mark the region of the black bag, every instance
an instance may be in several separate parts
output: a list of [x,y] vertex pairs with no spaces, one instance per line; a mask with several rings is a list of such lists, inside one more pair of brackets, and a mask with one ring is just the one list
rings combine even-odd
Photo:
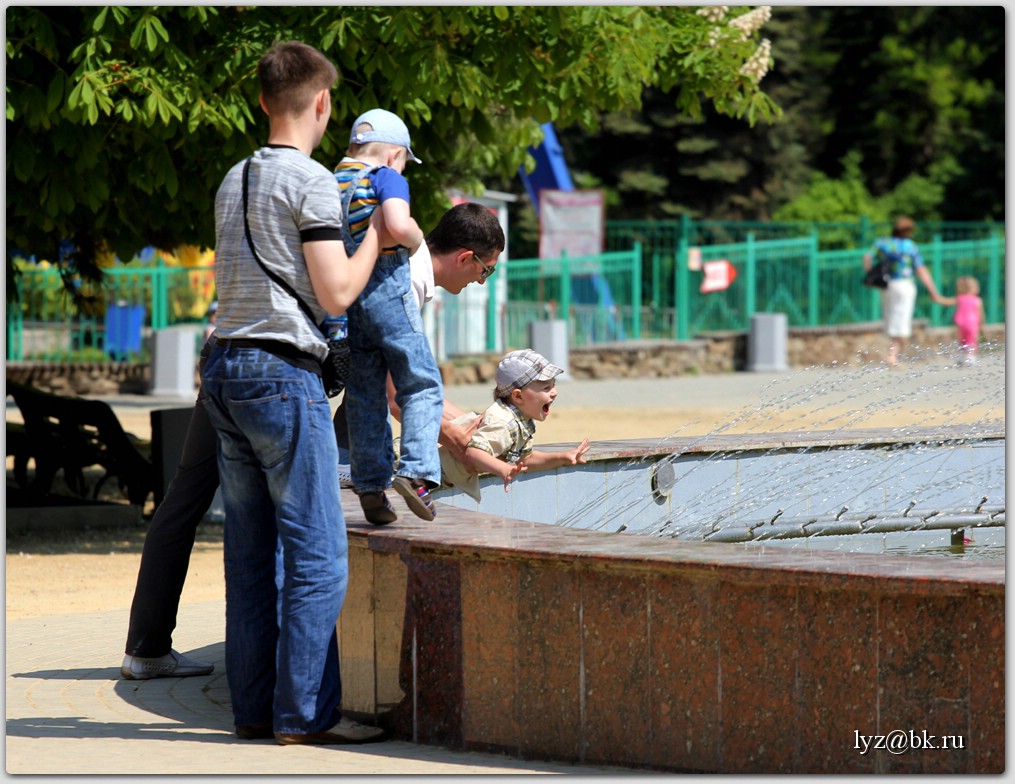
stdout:
[[890,272],[888,262],[882,259],[872,265],[863,278],[863,285],[869,287],[882,289],[887,288],[890,277]]
[[324,388],[328,397],[335,397],[345,389],[349,373],[350,351],[348,338],[328,341],[328,354],[321,367]]

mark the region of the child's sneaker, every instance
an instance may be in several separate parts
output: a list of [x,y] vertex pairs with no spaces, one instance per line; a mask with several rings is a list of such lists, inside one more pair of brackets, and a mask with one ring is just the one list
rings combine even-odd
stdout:
[[426,483],[423,479],[395,476],[393,483],[393,488],[404,497],[410,509],[419,517],[428,521],[435,520],[436,512]]
[[349,464],[338,463],[338,476],[340,488],[349,489],[354,487],[351,476],[351,468]]
[[359,499],[366,520],[375,525],[384,525],[397,520],[397,516],[384,491],[359,494]]

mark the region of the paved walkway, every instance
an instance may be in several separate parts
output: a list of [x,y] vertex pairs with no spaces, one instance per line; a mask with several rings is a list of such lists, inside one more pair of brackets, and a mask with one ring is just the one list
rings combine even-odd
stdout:
[[6,774],[178,775],[199,774],[309,774],[352,775],[383,774],[439,775],[636,773],[622,769],[515,760],[500,756],[456,752],[398,740],[360,746],[282,747],[271,741],[240,741],[234,736],[223,664],[224,601],[183,604],[174,643],[185,654],[215,663],[217,669],[210,676],[129,681],[119,679],[123,635],[127,625],[127,610],[90,614],[51,616],[6,623]]

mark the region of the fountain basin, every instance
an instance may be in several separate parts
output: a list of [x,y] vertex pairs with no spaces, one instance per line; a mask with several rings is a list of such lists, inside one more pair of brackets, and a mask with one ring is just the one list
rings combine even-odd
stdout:
[[[809,545],[842,551],[867,551],[896,548],[898,541],[948,542],[950,530],[995,529],[977,539],[1004,545],[1005,437],[1003,424],[991,425],[712,436],[705,438],[669,438],[656,443],[615,441],[592,445],[587,465],[523,476],[505,494],[501,480],[490,476],[481,478],[482,502],[452,489],[435,495],[443,502],[464,509],[561,526],[706,541],[759,541],[777,539],[807,539]],[[864,532],[884,534],[881,545],[845,535]],[[913,532],[939,531],[936,536],[913,536]],[[543,447],[549,451],[566,448],[562,445]]]
[[[379,528],[365,523],[354,496],[343,490],[350,545],[350,588],[339,624],[344,709],[384,723],[396,737],[453,748],[501,753],[524,759],[548,759],[671,771],[738,773],[994,773],[1004,771],[1004,562],[918,558],[698,541],[664,536],[631,536],[606,527],[555,526],[441,503],[437,520],[426,524],[403,510],[397,523]],[[653,466],[673,451],[635,442],[599,446],[590,471],[601,485],[612,472],[598,464],[618,460],[649,489]],[[951,748],[911,748],[904,753],[858,748],[858,738],[897,732],[948,740]],[[589,466],[544,477],[567,486]],[[538,474],[516,483],[507,497],[516,502]],[[492,483],[483,489],[483,503],[506,495]],[[656,520],[663,502],[636,500]],[[743,456],[753,437],[732,437]],[[543,506],[560,505],[561,497],[546,491]],[[829,441],[811,433],[815,455]],[[581,492],[584,502],[601,492],[597,485]],[[993,442],[1004,435],[984,432],[981,440]],[[765,439],[755,445],[767,452],[775,443]]]

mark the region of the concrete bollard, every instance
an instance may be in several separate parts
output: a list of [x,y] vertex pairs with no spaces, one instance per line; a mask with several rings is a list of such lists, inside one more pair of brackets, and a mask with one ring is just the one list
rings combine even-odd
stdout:
[[569,370],[569,359],[567,321],[559,319],[530,322],[529,327],[530,348],[542,355],[553,364],[563,369],[563,373],[556,380],[568,381],[572,379]]
[[197,341],[198,327],[189,325],[182,325],[154,331],[151,395],[163,396],[195,397],[195,371],[197,359]]
[[787,355],[787,316],[783,313],[757,313],[752,315],[748,343],[748,355],[747,370],[767,372],[788,370]]

